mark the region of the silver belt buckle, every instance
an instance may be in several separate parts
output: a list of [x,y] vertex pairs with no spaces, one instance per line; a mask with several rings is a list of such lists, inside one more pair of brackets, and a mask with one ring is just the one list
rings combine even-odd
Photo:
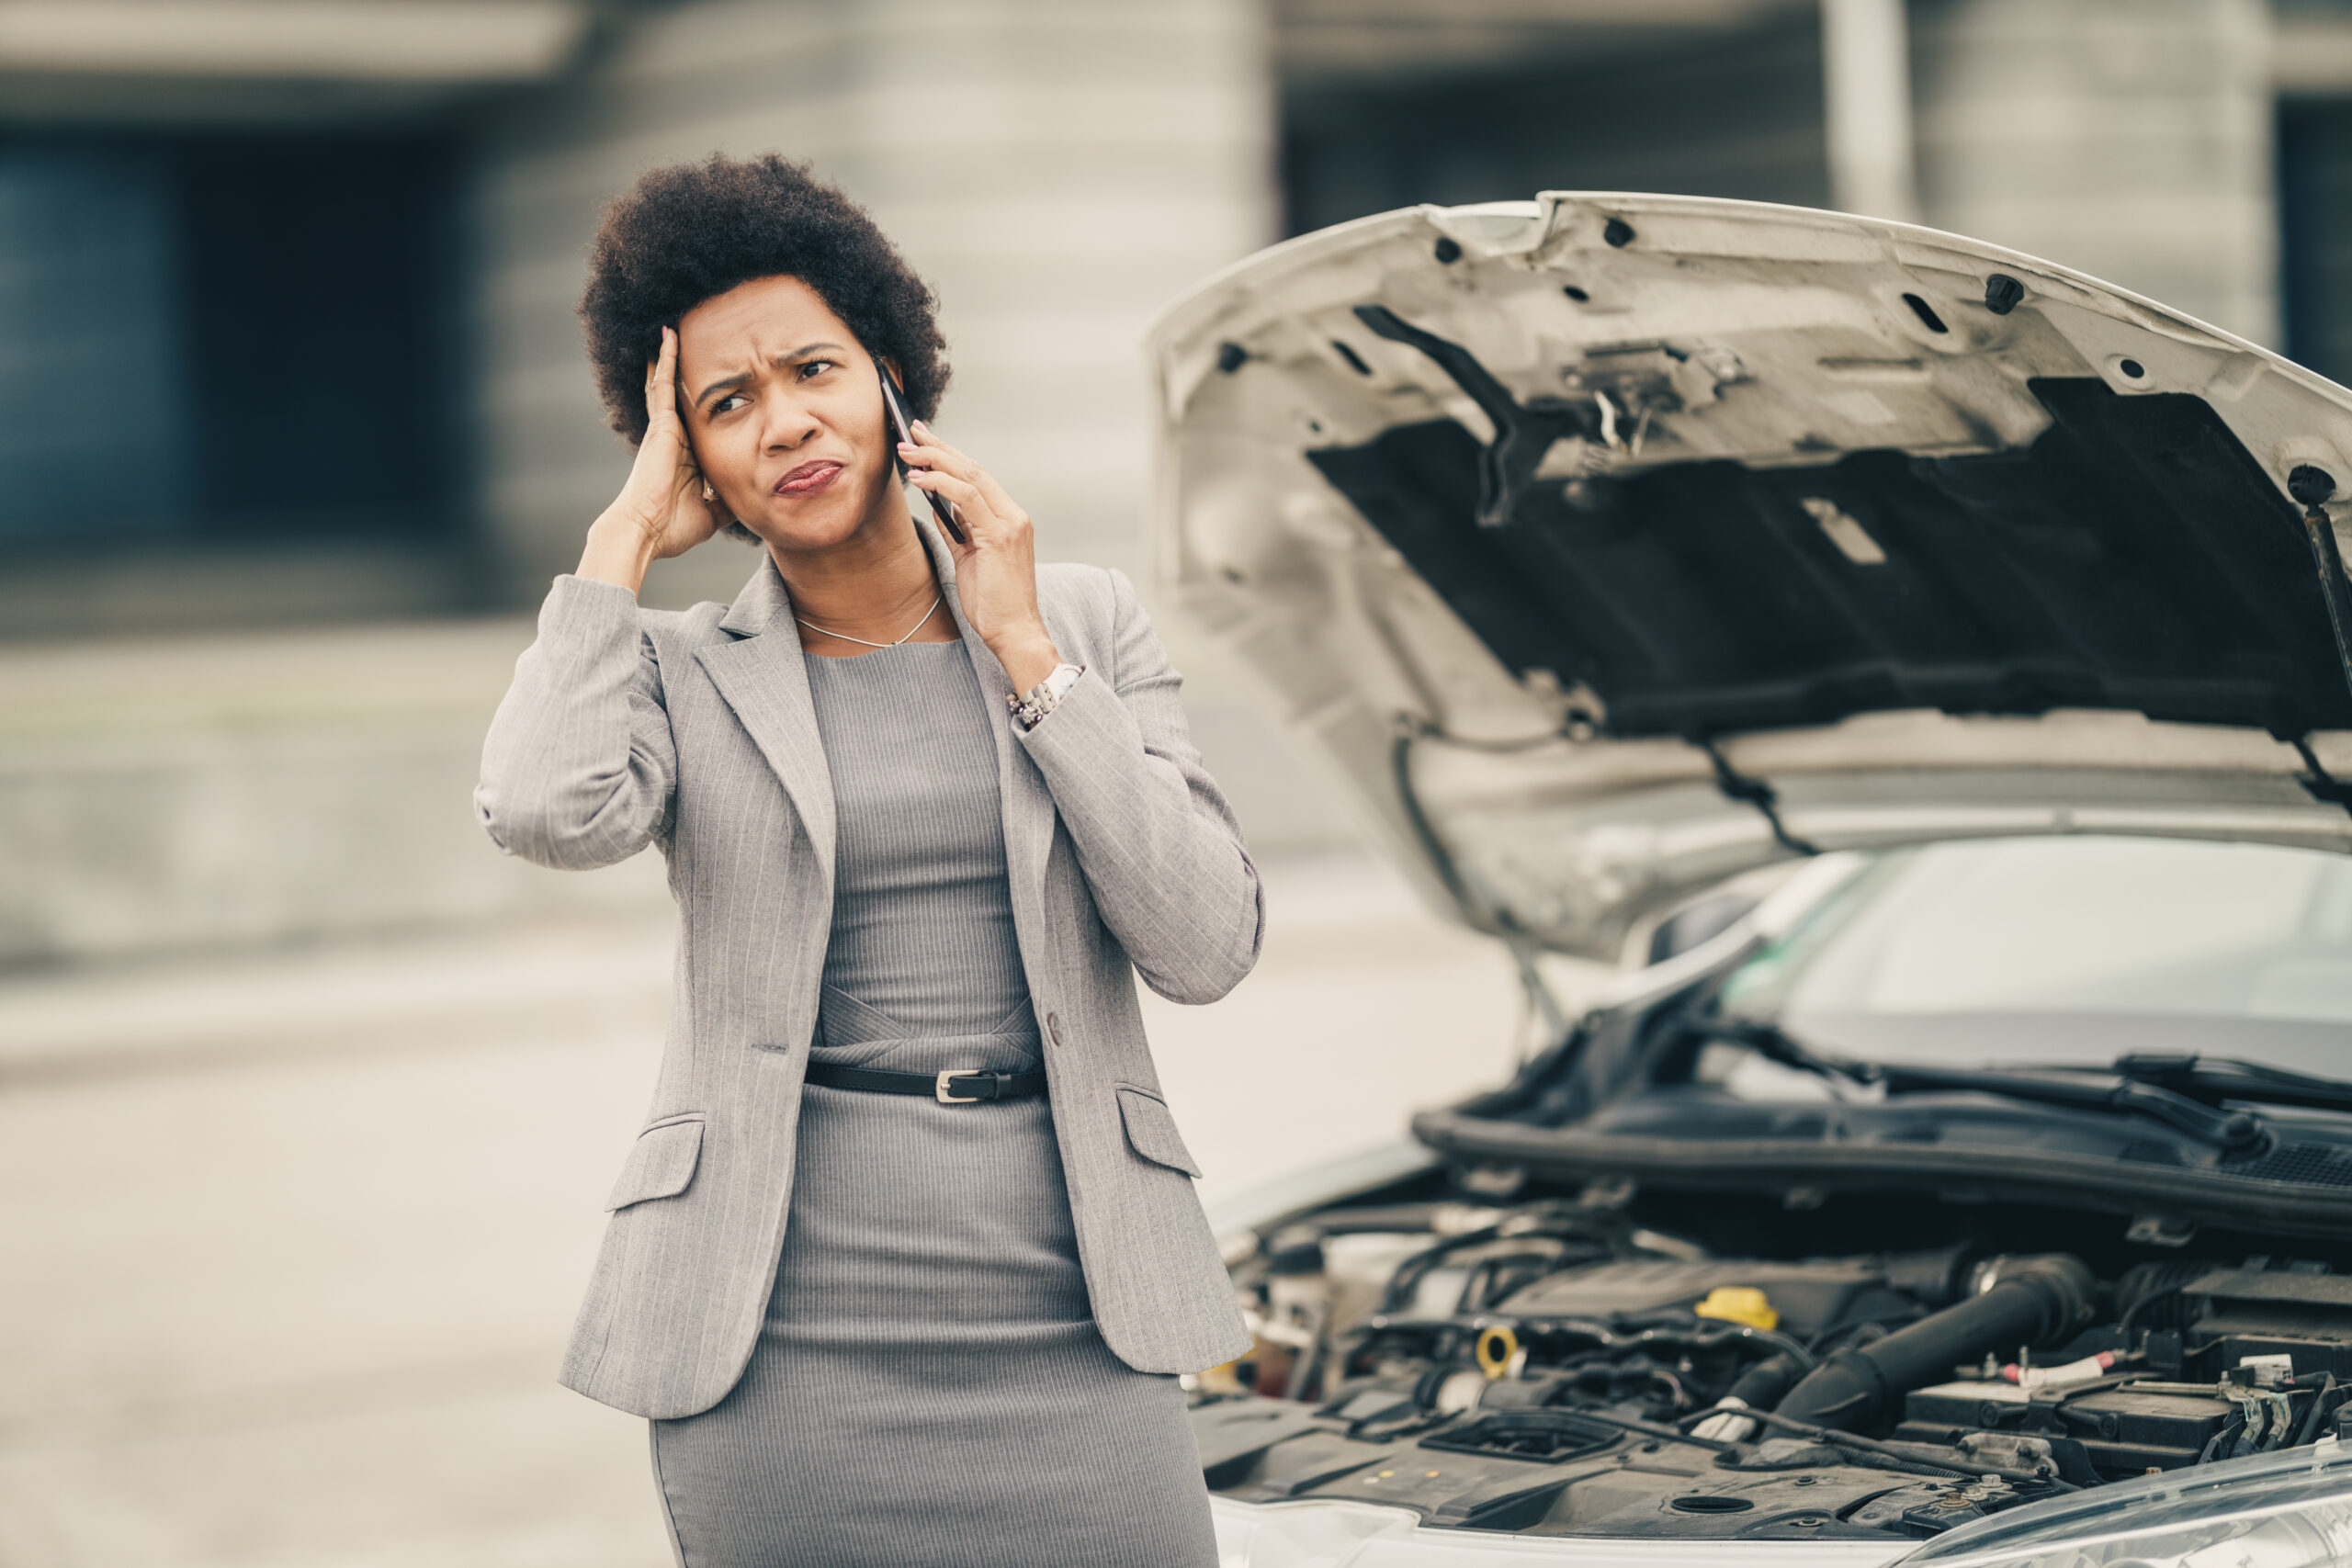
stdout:
[[983,1097],[975,1096],[966,1097],[952,1095],[949,1091],[949,1080],[955,1077],[982,1076],[985,1070],[974,1069],[944,1070],[936,1075],[935,1096],[939,1103],[951,1104],[978,1103]]

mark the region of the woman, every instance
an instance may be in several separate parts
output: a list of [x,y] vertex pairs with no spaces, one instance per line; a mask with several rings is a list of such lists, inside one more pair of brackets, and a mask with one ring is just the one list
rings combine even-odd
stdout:
[[[1123,575],[1092,568],[1034,566],[1030,521],[985,469],[917,423],[913,444],[892,442],[880,377],[928,418],[947,379],[930,294],[863,211],[799,166],[771,156],[659,170],[607,210],[582,310],[605,401],[638,455],[622,492],[590,528],[577,571],[557,579],[486,743],[477,812],[501,848],[552,867],[602,866],[657,843],[682,913],[672,1022],[650,1115],[607,1202],[613,1217],[563,1368],[570,1387],[651,1420],[655,1467],[680,1561],[690,1567],[1012,1562],[1192,1568],[1216,1561],[1205,1493],[1174,1375],[1232,1359],[1247,1342],[1140,1029],[1131,970],[1177,1002],[1214,1001],[1249,973],[1261,940],[1260,887],[1230,810],[1188,740],[1174,673]],[[642,611],[634,599],[648,567],[727,531],[757,542],[761,558],[732,605]],[[956,545],[910,514],[893,464],[954,507],[969,542]]]

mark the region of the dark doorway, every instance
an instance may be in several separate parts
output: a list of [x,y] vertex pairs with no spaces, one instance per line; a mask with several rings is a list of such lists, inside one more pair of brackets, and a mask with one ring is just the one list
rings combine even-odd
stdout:
[[457,161],[452,145],[434,137],[379,136],[22,138],[0,143],[0,550],[83,554],[112,545],[186,547],[312,538],[334,544],[424,541],[450,535],[458,516]]
[[1286,81],[1282,93],[1282,167],[1286,230],[1293,234],[1420,202],[1449,204],[1532,197],[1544,188],[1666,192],[1824,206],[1829,198],[1819,23],[1809,13],[1767,29],[1713,34],[1640,51],[1580,51],[1573,30],[1537,58],[1428,74],[1392,70],[1367,74],[1323,74]]
[[2340,383],[2352,385],[2352,103],[2290,101],[2280,107],[2278,134],[2282,304],[2286,351],[2289,356]]

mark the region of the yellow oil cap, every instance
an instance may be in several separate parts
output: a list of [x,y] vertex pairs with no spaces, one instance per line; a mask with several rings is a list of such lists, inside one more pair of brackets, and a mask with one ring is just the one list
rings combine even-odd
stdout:
[[1510,1370],[1510,1363],[1521,1347],[1514,1331],[1507,1325],[1495,1325],[1484,1328],[1477,1337],[1475,1347],[1476,1358],[1481,1370],[1489,1381],[1501,1379]]
[[1711,1292],[1694,1309],[1697,1315],[1733,1322],[1769,1331],[1777,1327],[1779,1317],[1763,1291],[1753,1287],[1718,1287]]

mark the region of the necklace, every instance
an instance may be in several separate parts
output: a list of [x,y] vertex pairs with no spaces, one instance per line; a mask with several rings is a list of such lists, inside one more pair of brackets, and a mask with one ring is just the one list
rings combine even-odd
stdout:
[[935,612],[944,599],[944,591],[935,596],[933,602],[922,617],[901,637],[888,643],[875,642],[831,630],[810,622],[796,615],[794,618],[801,625],[829,637],[875,649],[885,649],[902,645],[925,625]]

